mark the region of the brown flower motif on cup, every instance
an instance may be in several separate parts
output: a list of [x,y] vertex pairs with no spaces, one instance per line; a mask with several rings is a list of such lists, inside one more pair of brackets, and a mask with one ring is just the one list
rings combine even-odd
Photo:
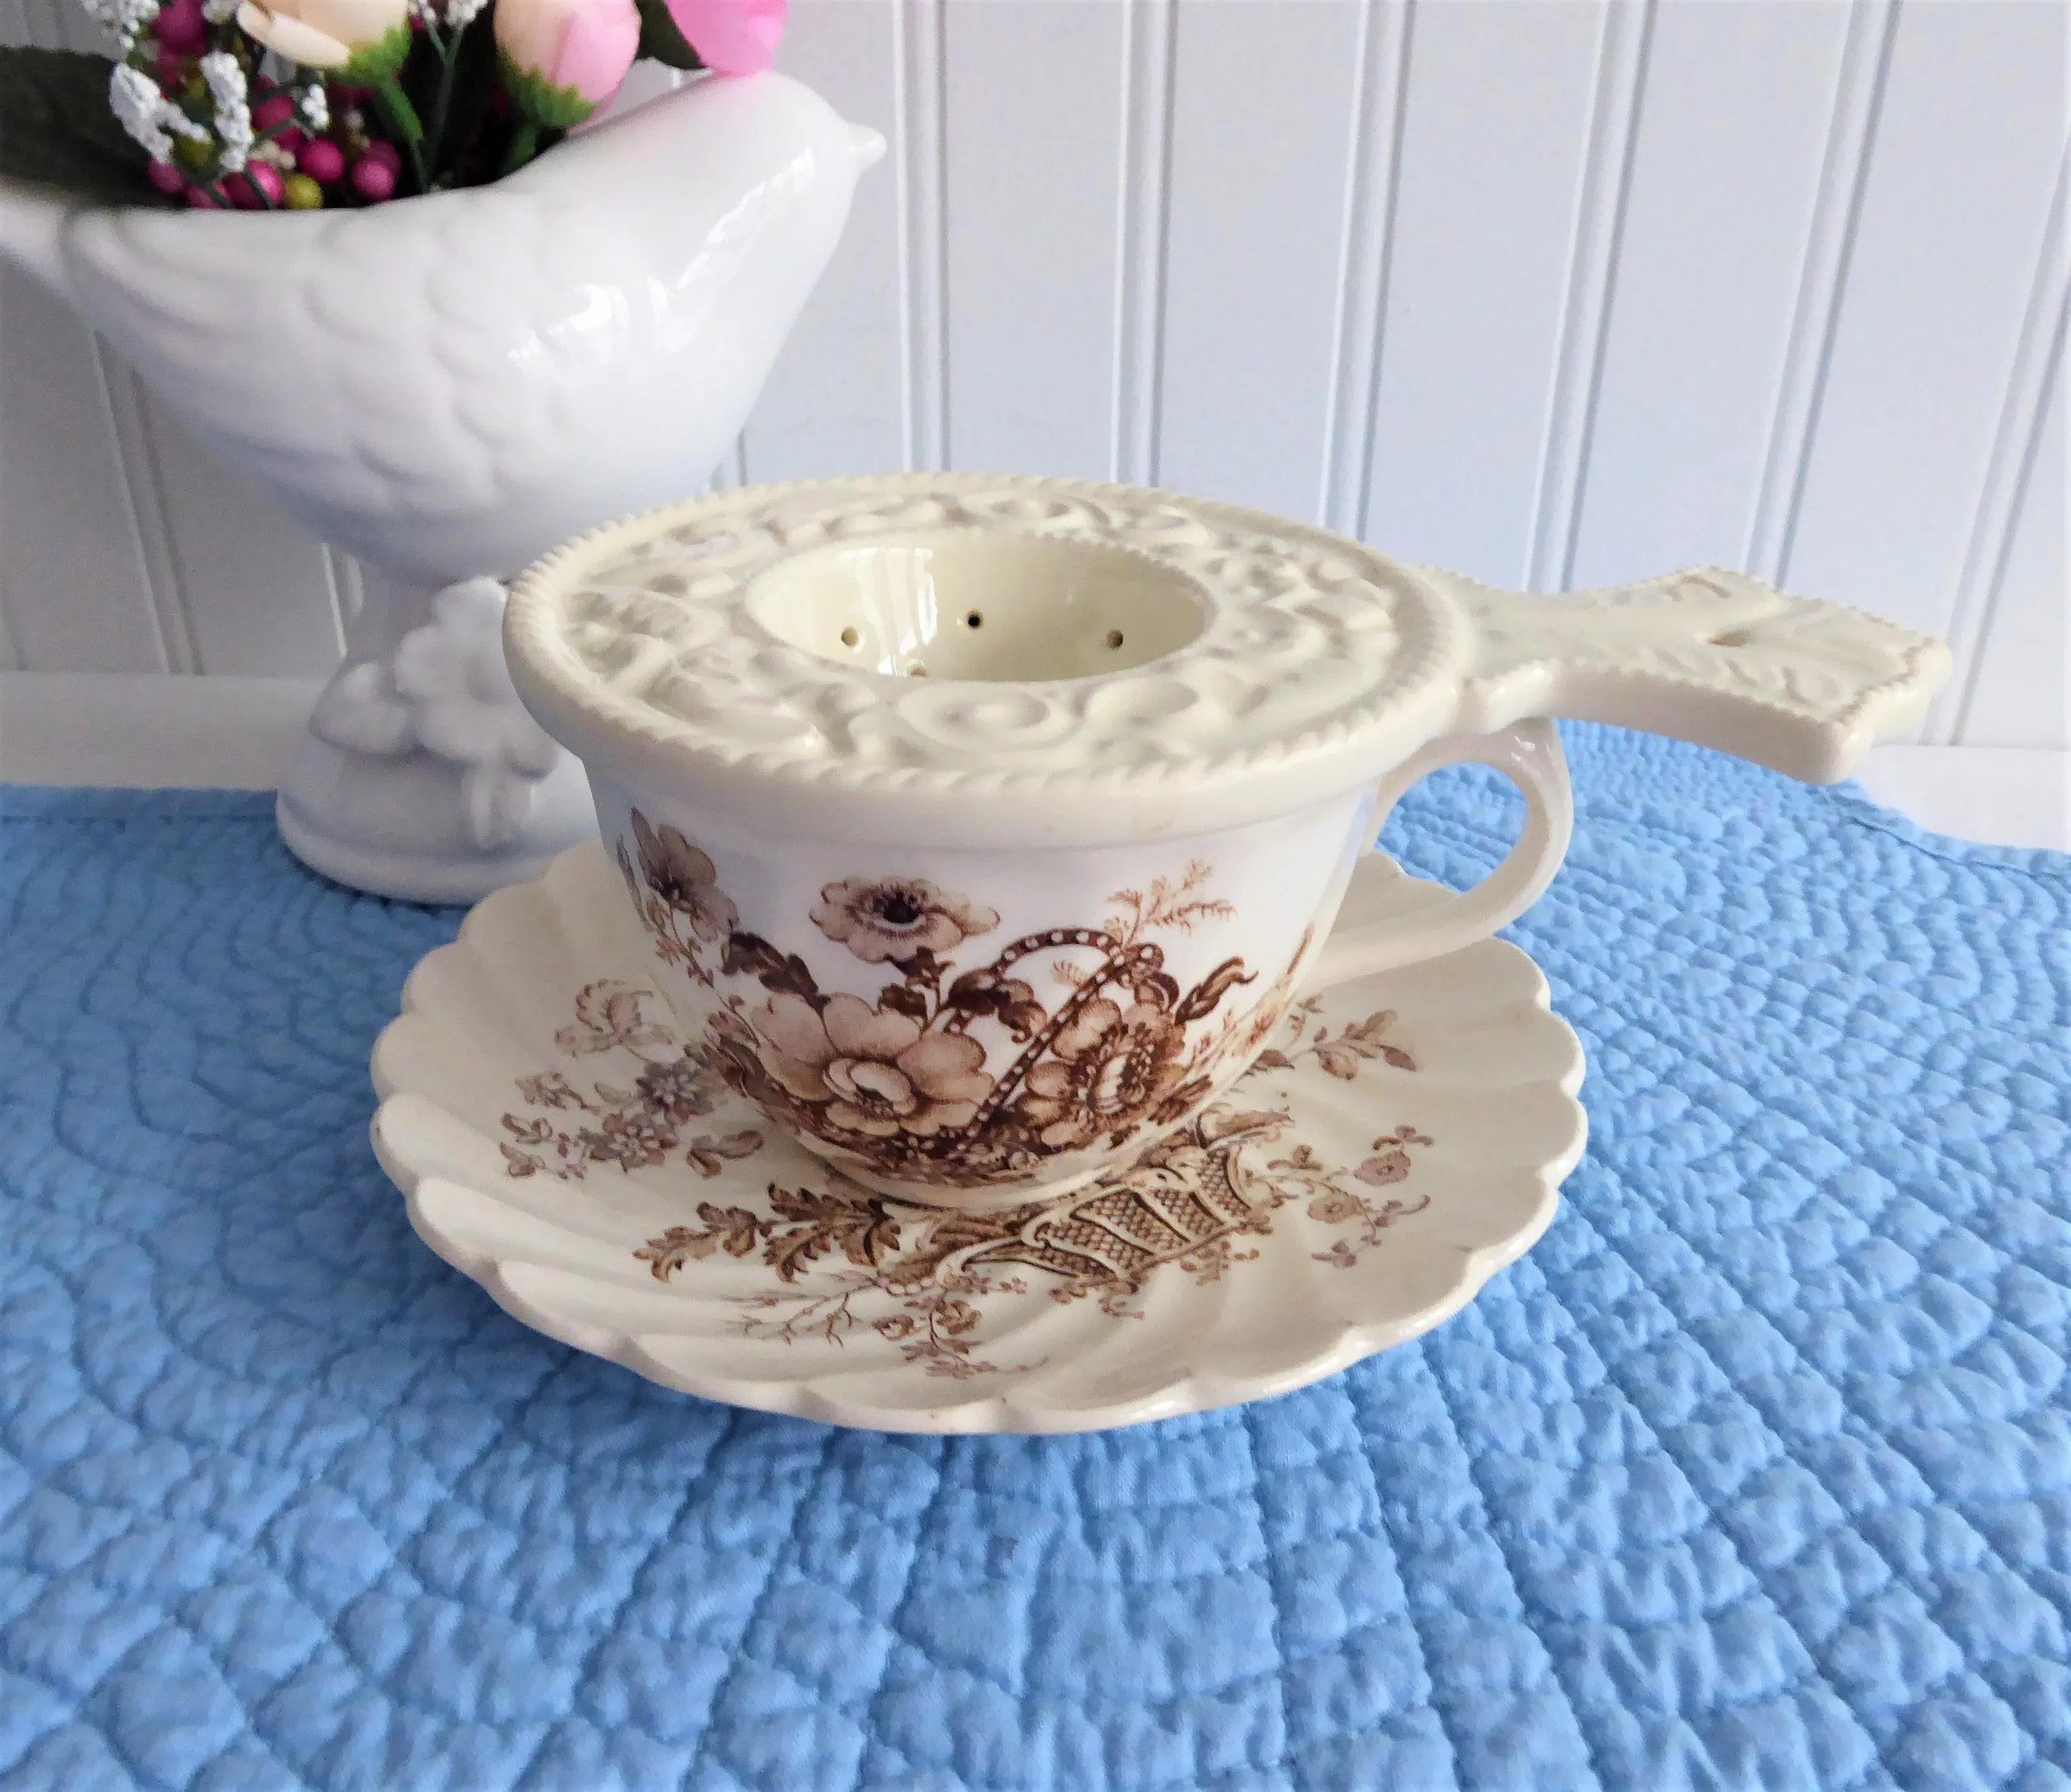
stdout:
[[719,886],[711,857],[671,825],[654,826],[637,808],[631,816],[631,842],[621,835],[616,845],[616,861],[636,910],[662,963],[678,967],[707,988],[716,987],[715,970],[706,960],[708,951],[731,939],[738,926],[738,910]]
[[1126,1009],[1104,996],[1087,1002],[1051,1041],[1052,1057],[1030,1071],[1018,1109],[1046,1146],[1054,1150],[1085,1149],[1117,1127],[1126,1129],[1146,1112],[1154,1119],[1165,1103],[1183,1086],[1187,1069],[1185,1028],[1154,999],[1134,1001]]
[[[1207,894],[1212,869],[1196,861],[1179,877],[1113,893],[1114,911],[1097,925],[1059,927],[1023,935],[974,965],[945,955],[999,926],[997,910],[921,878],[844,878],[826,884],[807,913],[819,932],[888,974],[874,994],[823,991],[805,958],[739,926],[734,906],[711,878],[712,859],[675,830],[654,828],[635,812],[639,868],[621,848],[621,863],[659,958],[724,995],[707,1016],[705,1058],[729,1086],[791,1131],[834,1148],[838,1160],[895,1180],[964,1188],[1040,1184],[1045,1159],[1171,1130],[1200,1107],[1224,1066],[1253,1054],[1292,1002],[1309,935],[1275,982],[1246,1010],[1219,1013],[1232,990],[1258,981],[1241,957],[1226,957],[1188,989],[1166,968],[1165,948],[1147,936],[1160,930],[1186,934],[1234,914],[1229,903]],[[729,923],[720,951],[707,955],[710,935],[681,925],[692,912]],[[1042,965],[1067,994],[1040,999],[1032,974]]]
[[830,939],[846,946],[858,958],[869,964],[901,963],[924,950],[940,958],[954,951],[967,939],[992,931],[999,923],[998,913],[920,878],[857,879],[829,883],[810,912],[812,922]]
[[761,1062],[770,1076],[802,1102],[824,1105],[827,1125],[874,1138],[888,1138],[901,1131],[925,1138],[967,1127],[994,1085],[983,1070],[983,1046],[965,1033],[925,1031],[909,1014],[871,1007],[851,994],[835,993],[820,1010],[799,996],[779,993],[751,1013],[749,1020],[762,1044]]
[[673,826],[654,827],[636,809],[632,818],[643,878],[652,892],[684,919],[695,938],[706,943],[719,942],[738,927],[739,915],[734,903],[717,886],[716,868],[709,857]]

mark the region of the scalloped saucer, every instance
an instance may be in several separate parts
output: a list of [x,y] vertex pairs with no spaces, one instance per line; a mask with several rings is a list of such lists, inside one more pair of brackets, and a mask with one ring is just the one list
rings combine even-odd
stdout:
[[[423,1239],[527,1325],[681,1391],[739,1405],[888,1431],[1056,1433],[1109,1428],[1268,1397],[1304,1386],[1441,1324],[1543,1234],[1585,1142],[1582,1053],[1528,955],[1500,941],[1335,988],[1298,1005],[1260,1062],[1228,1096],[1122,1172],[1063,1196],[976,1213],[915,1205],[859,1189],[769,1128],[685,1046],[648,977],[613,868],[594,842],[565,853],[539,881],[494,894],[471,913],[457,941],[419,964],[374,1053],[375,1147]],[[1363,892],[1363,918],[1441,898],[1437,887],[1397,873]]]

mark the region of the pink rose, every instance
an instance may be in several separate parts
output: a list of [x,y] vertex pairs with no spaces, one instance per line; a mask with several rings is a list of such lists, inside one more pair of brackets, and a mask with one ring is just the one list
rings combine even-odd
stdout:
[[722,74],[744,76],[768,69],[785,27],[789,0],[665,0],[672,20],[704,66]]
[[[511,64],[585,103],[591,111],[616,95],[638,52],[641,27],[634,0],[497,0],[494,14],[495,39]],[[562,125],[564,120],[551,117],[545,121]]]

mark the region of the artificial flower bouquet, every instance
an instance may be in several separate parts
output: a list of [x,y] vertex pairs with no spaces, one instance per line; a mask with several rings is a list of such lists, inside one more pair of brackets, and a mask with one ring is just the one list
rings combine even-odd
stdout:
[[635,60],[648,57],[673,68],[740,75],[767,68],[785,21],[789,0],[81,0],[117,49],[115,57],[30,49],[0,50],[0,172],[102,203],[152,203],[262,210],[351,207],[489,182],[513,172],[611,102]]

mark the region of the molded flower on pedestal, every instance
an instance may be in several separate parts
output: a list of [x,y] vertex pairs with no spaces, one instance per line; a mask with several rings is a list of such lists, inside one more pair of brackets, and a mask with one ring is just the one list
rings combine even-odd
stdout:
[[408,53],[409,0],[245,0],[236,13],[239,25],[247,34],[285,59],[306,67],[346,72],[358,80],[370,80],[378,74],[392,74]]
[[470,767],[462,785],[474,838],[485,848],[515,837],[530,810],[530,782],[552,771],[560,749],[524,710],[511,681],[501,641],[505,587],[486,577],[445,587],[433,601],[433,623],[407,634],[394,656],[392,673],[398,692],[414,700],[416,738],[432,754]]
[[311,720],[312,730],[334,747],[379,757],[397,757],[417,747],[466,768],[461,783],[470,836],[476,846],[489,850],[515,839],[529,816],[535,783],[552,771],[561,750],[524,710],[510,680],[500,640],[505,588],[494,579],[481,578],[447,587],[433,599],[432,623],[407,633],[388,662],[363,661],[326,689]]

